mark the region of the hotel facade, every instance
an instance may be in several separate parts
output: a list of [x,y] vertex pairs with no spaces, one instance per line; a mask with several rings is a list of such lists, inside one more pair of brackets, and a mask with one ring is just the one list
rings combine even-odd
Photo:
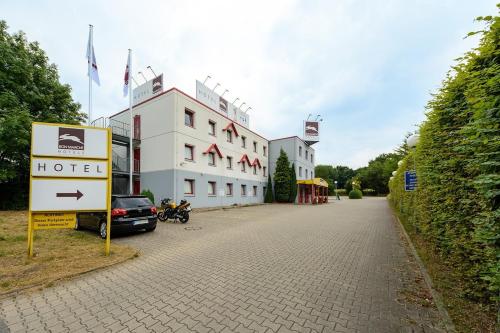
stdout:
[[134,96],[136,103],[132,110],[134,129],[133,133],[129,133],[130,114],[128,109],[114,115],[107,119],[103,125],[111,127],[113,131],[113,193],[128,193],[130,157],[128,151],[129,134],[133,136],[133,192],[137,194],[144,190],[150,190],[154,195],[157,205],[164,197],[178,201],[185,199],[192,203],[192,207],[208,207],[263,203],[269,175],[272,174],[280,148],[284,147],[292,161],[296,164],[298,179],[312,178],[314,169],[313,158],[314,150],[297,137],[271,141],[252,131],[248,127],[249,119],[247,114],[238,110],[230,103],[221,104],[221,109],[217,110],[196,98],[190,96],[176,88],[172,88],[141,99]]

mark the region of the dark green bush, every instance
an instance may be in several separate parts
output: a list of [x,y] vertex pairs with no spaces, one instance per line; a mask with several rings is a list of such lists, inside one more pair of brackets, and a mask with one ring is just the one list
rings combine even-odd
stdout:
[[152,203],[154,204],[155,202],[154,198],[154,194],[148,189],[144,189],[141,193],[141,195],[143,195],[149,198]]
[[361,191],[362,190],[354,189],[349,192],[349,199],[362,199],[362,195],[363,195]]

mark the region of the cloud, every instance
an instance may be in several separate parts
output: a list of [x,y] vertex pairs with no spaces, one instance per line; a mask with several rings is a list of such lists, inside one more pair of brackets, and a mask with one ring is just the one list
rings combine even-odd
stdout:
[[321,142],[315,145],[318,163],[345,164],[357,167],[364,165],[378,154],[392,150],[414,126],[424,119],[424,108],[430,92],[436,89],[454,59],[477,43],[477,39],[463,39],[466,33],[479,27],[472,21],[475,16],[495,13],[495,1],[401,1],[391,0],[359,1],[290,1],[286,0],[268,1],[136,1],[30,2],[26,0],[0,4],[0,10],[12,30],[24,30],[30,40],[38,40],[53,62],[58,64],[62,80],[74,87],[73,96],[87,111],[88,89],[85,54],[88,22],[95,26],[94,42],[102,86],[94,90],[94,115],[107,116],[126,107],[128,101],[122,97],[122,82],[128,47],[134,51],[134,73],[141,70],[151,77],[145,68],[150,64],[157,73],[163,72],[166,86],[175,86],[194,96],[196,79],[204,79],[209,73],[213,78],[208,84],[219,82],[230,91],[226,96],[231,101],[237,97],[251,107],[251,128],[270,139],[284,136],[301,135],[302,121],[309,113],[322,115]]

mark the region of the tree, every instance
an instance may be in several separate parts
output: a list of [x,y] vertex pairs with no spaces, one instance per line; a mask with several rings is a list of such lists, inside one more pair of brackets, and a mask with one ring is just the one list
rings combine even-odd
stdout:
[[337,166],[333,168],[333,173],[332,177],[333,181],[337,180],[337,184],[338,188],[344,188],[346,183],[349,180],[354,176],[355,176],[355,171],[349,167],[345,166]]
[[294,203],[297,195],[297,179],[295,169],[295,165],[293,162],[290,171],[290,176],[291,174],[290,181],[290,195],[289,202]]
[[277,160],[275,173],[274,174],[274,193],[276,201],[281,202],[289,202],[290,196],[290,170],[288,157],[286,153],[281,148],[280,155]]
[[271,176],[270,174],[268,177],[268,183],[266,189],[265,197],[264,202],[267,203],[272,203],[274,200],[273,196],[273,192]]
[[378,194],[385,194],[389,193],[388,182],[393,173],[397,168],[398,161],[404,157],[398,153],[389,153],[387,154],[381,154],[369,162],[367,167],[361,168],[356,171],[356,176],[362,183],[364,189],[373,189]]
[[[74,102],[71,96],[71,87],[60,83],[57,68],[54,64],[50,64],[47,56],[37,42],[28,42],[24,33],[20,32],[10,35],[7,31],[8,27],[5,21],[0,21],[0,208],[19,208],[27,204],[31,125],[33,121],[60,123],[78,124],[85,119],[85,115],[79,112],[80,104]],[[21,201],[14,203],[14,198]]]

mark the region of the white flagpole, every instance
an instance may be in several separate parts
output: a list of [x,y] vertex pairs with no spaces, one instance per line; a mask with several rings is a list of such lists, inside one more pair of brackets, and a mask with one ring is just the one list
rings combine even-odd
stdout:
[[132,109],[132,51],[133,50],[129,49],[129,67],[128,71],[129,75],[128,86],[129,104],[130,122],[130,133],[129,137],[130,141],[129,142],[130,150],[129,154],[130,158],[129,187],[129,191],[132,196],[133,192],[133,168],[134,164],[133,147],[133,141],[134,129]]
[[88,124],[90,127],[92,119],[92,72],[93,50],[93,27],[90,23],[89,26],[89,53],[88,66],[89,88],[89,96],[88,117]]

